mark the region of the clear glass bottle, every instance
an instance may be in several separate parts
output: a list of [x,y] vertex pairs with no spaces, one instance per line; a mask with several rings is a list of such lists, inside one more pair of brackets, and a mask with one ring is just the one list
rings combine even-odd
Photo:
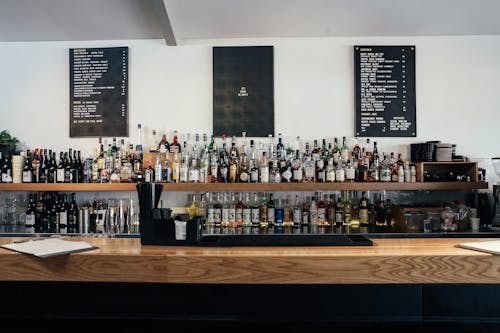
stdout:
[[335,168],[333,160],[333,157],[332,157],[328,159],[328,163],[326,169],[326,182],[335,182]]
[[259,171],[260,177],[259,179],[261,183],[268,183],[269,181],[269,160],[265,151],[264,151],[259,161]]
[[293,182],[302,182],[303,180],[303,174],[302,163],[299,150],[296,150],[295,158],[294,158],[292,162],[292,166]]

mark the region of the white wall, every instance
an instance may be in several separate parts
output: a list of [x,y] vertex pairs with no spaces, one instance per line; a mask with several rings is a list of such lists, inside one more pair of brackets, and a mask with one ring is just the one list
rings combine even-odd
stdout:
[[212,133],[212,46],[231,45],[274,45],[275,57],[275,130],[289,137],[317,138],[354,135],[354,110],[353,45],[416,45],[417,138],[403,138],[377,139],[381,151],[407,151],[406,143],[434,140],[457,144],[457,153],[474,158],[488,158],[500,155],[499,113],[500,106],[500,35],[491,36],[428,37],[317,38],[197,41],[187,41],[176,47],[169,47],[161,40],[7,43],[0,43],[0,130],[6,128],[31,148],[44,147],[62,150],[71,147],[90,153],[97,139],[69,139],[69,48],[129,46],[129,110],[130,140],[136,141],[135,125],[139,122],[158,129],[195,133]]

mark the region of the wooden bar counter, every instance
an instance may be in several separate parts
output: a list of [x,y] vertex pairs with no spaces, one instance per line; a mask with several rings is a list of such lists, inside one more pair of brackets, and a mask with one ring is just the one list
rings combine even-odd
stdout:
[[[0,281],[51,281],[74,282],[119,282],[211,284],[433,284],[438,283],[465,284],[495,284],[500,282],[500,256],[458,248],[458,243],[489,240],[484,238],[373,239],[374,246],[345,247],[341,246],[321,247],[220,247],[142,246],[138,238],[83,238],[100,249],[43,259],[0,248]],[[17,238],[0,238],[0,244],[10,243]]]

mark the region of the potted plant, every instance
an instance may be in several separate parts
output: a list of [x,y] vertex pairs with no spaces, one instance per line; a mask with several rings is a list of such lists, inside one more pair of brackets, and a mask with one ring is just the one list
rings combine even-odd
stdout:
[[11,136],[9,132],[6,130],[4,130],[0,132],[0,151],[3,154],[7,153],[11,155],[15,152],[16,146],[19,141],[16,137]]

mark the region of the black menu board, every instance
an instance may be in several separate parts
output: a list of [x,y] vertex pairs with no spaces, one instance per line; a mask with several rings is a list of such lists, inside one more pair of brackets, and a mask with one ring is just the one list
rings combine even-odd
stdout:
[[356,123],[356,136],[365,137],[416,137],[415,69],[415,46],[354,46]]
[[266,137],[270,134],[274,135],[274,85],[273,46],[246,46],[242,47],[213,47],[213,135],[218,136],[224,135],[229,136],[240,136],[243,131],[250,137]]
[[70,49],[70,137],[123,137],[128,136],[128,47],[114,47],[112,48],[80,48]]

